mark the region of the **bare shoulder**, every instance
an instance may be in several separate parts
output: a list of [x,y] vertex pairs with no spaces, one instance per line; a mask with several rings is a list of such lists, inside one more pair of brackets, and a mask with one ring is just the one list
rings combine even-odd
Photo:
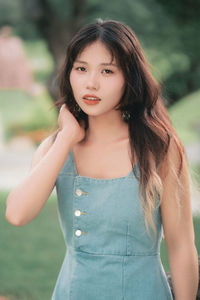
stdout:
[[50,149],[54,142],[56,138],[58,131],[58,130],[54,132],[50,135],[51,136],[46,137],[41,143],[36,150],[33,156],[32,162],[31,165],[31,169],[39,162],[48,151]]

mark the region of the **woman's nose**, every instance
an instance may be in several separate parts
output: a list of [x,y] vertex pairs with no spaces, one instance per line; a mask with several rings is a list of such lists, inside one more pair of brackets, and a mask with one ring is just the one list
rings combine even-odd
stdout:
[[91,73],[92,74],[88,74],[86,85],[87,89],[93,89],[97,90],[99,87],[99,80],[97,74]]

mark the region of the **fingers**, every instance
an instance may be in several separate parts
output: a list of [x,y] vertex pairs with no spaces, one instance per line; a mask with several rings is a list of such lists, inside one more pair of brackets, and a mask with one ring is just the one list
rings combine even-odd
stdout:
[[60,113],[64,108],[66,108],[65,102],[64,105],[63,103],[60,109]]

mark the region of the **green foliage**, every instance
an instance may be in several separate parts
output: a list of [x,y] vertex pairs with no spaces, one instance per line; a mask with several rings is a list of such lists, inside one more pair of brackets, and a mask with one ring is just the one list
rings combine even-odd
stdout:
[[0,110],[1,118],[6,128],[11,122],[17,122],[24,118],[22,116],[26,116],[29,111],[30,113],[33,103],[32,99],[28,94],[18,90],[14,90],[6,91],[1,90],[0,93]]
[[[189,63],[187,70],[185,72],[181,72],[178,68],[175,73],[170,77],[166,83],[169,87],[169,94],[177,98],[181,95],[186,95],[190,91],[194,91],[200,88],[200,67],[199,63],[200,41],[199,37],[200,23],[199,13],[200,7],[200,1],[192,0],[185,0],[184,2],[181,0],[174,1],[172,0],[167,1],[161,0],[155,0],[162,6],[164,11],[166,15],[168,15],[175,25],[176,31],[176,38],[178,43],[174,44],[170,44],[171,51],[177,51],[182,53],[187,56]],[[174,81],[176,84],[172,85]]]
[[47,131],[51,130],[55,126],[57,119],[57,113],[54,107],[52,109],[53,103],[46,89],[41,84],[45,83],[54,66],[53,61],[46,44],[43,40],[39,40],[35,41],[26,41],[23,45],[30,64],[34,74],[35,80],[40,83],[37,88],[38,90],[36,95],[31,95],[21,90],[0,90],[0,117],[5,128],[5,136],[7,140],[16,134],[20,134],[32,132],[36,130]]
[[35,25],[30,19],[24,18],[23,17],[22,21],[17,24],[13,29],[14,33],[18,36],[25,40],[34,40],[41,39],[41,35],[39,31]]
[[176,0],[176,2],[175,2],[172,0],[164,1],[166,0],[157,0],[158,3],[162,4],[166,11],[171,15],[178,21],[181,23],[188,23],[196,21],[200,22],[199,19],[200,0],[184,0],[184,2],[181,0]]
[[58,18],[60,18],[64,20],[68,19],[72,15],[74,11],[73,12],[74,5],[73,1],[67,0],[49,0],[46,2],[48,2],[50,6],[52,11],[56,14]]
[[27,40],[23,43],[25,51],[30,63],[32,69],[34,74],[35,80],[40,83],[44,83],[45,84],[49,76],[54,69],[54,62],[50,52],[44,40],[39,39],[37,40]]
[[[170,103],[195,90],[200,88],[200,79],[199,54],[200,50],[195,41],[198,35],[199,29],[194,20],[191,19],[188,26],[178,24],[177,19],[166,11],[165,6],[168,6],[168,1],[163,1],[166,5],[162,5],[161,0],[150,0],[141,1],[137,0],[115,1],[115,7],[112,2],[103,0],[100,2],[92,0],[88,0],[90,4],[94,8],[86,18],[87,22],[93,22],[95,18],[100,17],[107,19],[116,19],[123,22],[128,25],[134,30],[140,41],[143,48],[147,54],[150,62],[154,67],[153,73],[156,74],[156,78],[162,81],[165,87],[165,96]],[[170,6],[173,11],[174,4]]]
[[33,131],[37,129],[51,131],[54,127],[56,123],[57,115],[55,108],[53,108],[53,104],[51,99],[49,98],[49,94],[44,90],[38,95],[34,97],[27,94],[22,91],[12,90],[14,91],[0,91],[0,114],[5,130],[5,136],[7,140],[17,134],[24,134],[22,133]]
[[[188,69],[189,65],[188,57],[182,53],[176,52],[172,52],[167,55],[167,56],[157,48],[154,48],[144,47],[144,53],[151,65],[151,70],[156,79],[161,82],[164,82],[169,78],[178,70],[181,72],[185,72]],[[175,80],[174,83],[175,87],[177,87],[179,83],[178,84]],[[166,85],[165,83],[165,87],[167,88]]]
[[0,26],[7,24],[14,25],[15,25],[20,22],[24,15],[23,9],[22,2],[21,0],[14,0],[16,1],[10,0],[0,0]]
[[90,9],[90,13],[86,17],[86,22],[93,22],[95,18],[101,17],[107,19],[116,19],[123,22],[131,27],[135,32],[139,38],[143,46],[152,49],[156,49],[157,46],[160,51],[167,51],[169,48],[169,43],[175,43],[176,41],[175,37],[172,36],[172,31],[175,33],[176,28],[170,18],[164,12],[161,6],[154,0],[144,0],[146,1],[134,0],[136,1],[128,0],[123,1],[121,0],[115,1],[115,5],[110,1],[102,0],[101,2],[97,0],[88,0],[87,2]]
[[198,142],[200,139],[200,90],[182,99],[170,107],[168,111],[173,125],[177,131],[178,134],[181,139],[185,144],[193,142]]
[[[45,38],[51,49],[55,59],[58,63],[59,59],[56,55],[63,55],[61,50],[64,46],[63,37],[66,37],[66,41],[70,38],[76,29],[84,24],[92,22],[97,18],[110,19],[116,19],[125,23],[133,29],[138,37],[143,47],[147,53],[151,63],[155,66],[155,71],[158,79],[164,81],[166,96],[171,103],[187,94],[200,88],[200,72],[199,61],[200,43],[198,38],[200,26],[199,9],[199,1],[191,0],[193,1],[186,0],[183,4],[181,0],[176,1],[152,0],[116,0],[113,6],[113,1],[101,0],[78,0],[74,1],[66,0],[49,0],[45,1],[39,0],[6,0],[8,1],[0,0],[0,26],[6,23],[15,24],[15,32],[23,37],[27,39],[34,38],[41,35]],[[43,74],[39,72],[36,73],[37,79],[45,82]],[[55,52],[56,47],[61,49]],[[52,18],[53,22],[49,22]]]
[[54,110],[53,105],[50,101],[49,96],[46,92],[42,94],[41,94],[33,100],[34,104],[30,112],[25,116],[23,122],[21,119],[21,126],[22,130],[28,131],[32,131],[34,130],[43,128],[44,129],[48,129],[53,126],[56,119],[55,108]]

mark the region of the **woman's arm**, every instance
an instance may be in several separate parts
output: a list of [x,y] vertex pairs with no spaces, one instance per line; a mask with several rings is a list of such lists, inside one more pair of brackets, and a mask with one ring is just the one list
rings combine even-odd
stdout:
[[51,136],[44,140],[40,145],[36,151],[34,155],[29,175],[15,188],[11,192],[8,196],[7,201],[6,217],[8,221],[12,224],[16,226],[20,226],[24,225],[34,219],[39,213],[45,204],[54,187],[56,179],[66,159],[73,144],[72,138],[69,132],[70,131],[62,130],[58,132],[56,139],[52,145]]
[[[167,175],[163,180],[164,189],[162,198],[161,207],[162,220],[165,239],[167,247],[172,281],[175,298],[175,300],[196,300],[198,285],[198,254],[195,245],[195,241],[193,223],[190,194],[190,183],[186,158],[184,156],[182,172],[179,177],[181,183],[183,187],[183,189],[176,185],[176,181],[175,176],[172,170],[173,165],[177,171],[179,162],[179,157],[176,146],[173,141],[169,150],[169,171]],[[175,198],[177,192],[181,200],[180,205],[180,218],[179,220],[178,207]]]

